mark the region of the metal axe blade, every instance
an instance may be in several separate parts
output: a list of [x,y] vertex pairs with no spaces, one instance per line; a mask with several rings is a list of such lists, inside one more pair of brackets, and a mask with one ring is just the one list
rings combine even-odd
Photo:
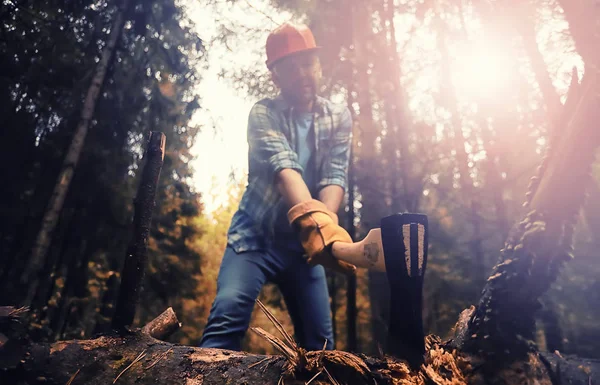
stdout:
[[407,359],[411,365],[421,365],[425,351],[422,315],[422,295],[423,281],[427,263],[428,247],[428,220],[425,214],[405,213],[388,216],[381,220],[381,228],[372,229],[362,241],[353,243],[345,243],[337,242],[332,245],[332,252],[335,257],[357,266],[378,271],[386,272],[390,287],[390,307],[389,344],[388,349],[392,355]]
[[413,366],[419,366],[424,361],[425,346],[422,313],[422,296],[424,275],[426,270],[428,251],[428,220],[426,215],[422,214],[404,213],[386,217],[381,220],[382,246],[390,289],[390,316],[388,349],[391,354],[406,359]]
[[[386,256],[386,249],[394,250],[404,245],[402,254],[392,251],[394,256],[390,263],[394,266],[398,265],[398,255],[403,255],[405,275],[412,276],[423,275],[426,266],[428,238],[427,225],[427,217],[423,214],[396,214],[382,219],[381,228],[372,229],[361,241],[352,243],[335,242],[332,247],[332,254],[336,258],[360,267],[382,272],[386,272],[388,260]],[[382,230],[387,233],[390,231],[395,232],[394,237],[387,236],[386,245],[383,239]],[[401,215],[407,223],[395,223]],[[420,250],[420,252],[411,252],[411,250]]]

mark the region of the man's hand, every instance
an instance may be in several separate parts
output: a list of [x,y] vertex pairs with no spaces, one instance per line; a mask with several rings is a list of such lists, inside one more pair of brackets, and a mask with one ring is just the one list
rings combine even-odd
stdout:
[[321,264],[325,267],[347,274],[354,274],[357,267],[337,259],[331,254],[331,246],[336,241],[352,243],[352,239],[346,230],[345,230],[337,224],[337,218],[336,214],[328,210],[322,202],[312,199],[307,201],[296,204],[287,212],[289,222],[299,233],[301,243],[307,254],[308,259],[307,262],[311,265]]

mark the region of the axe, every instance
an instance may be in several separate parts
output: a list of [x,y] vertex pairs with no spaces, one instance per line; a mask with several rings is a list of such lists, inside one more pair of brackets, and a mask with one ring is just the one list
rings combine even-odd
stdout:
[[424,274],[426,269],[428,250],[428,223],[427,216],[423,214],[404,213],[383,217],[380,223],[381,227],[370,230],[363,240],[353,243],[335,242],[332,246],[332,254],[337,258],[360,267],[386,272],[390,288],[390,316],[388,349],[391,354],[407,360],[414,368],[423,363],[425,348],[422,313],[422,294]]

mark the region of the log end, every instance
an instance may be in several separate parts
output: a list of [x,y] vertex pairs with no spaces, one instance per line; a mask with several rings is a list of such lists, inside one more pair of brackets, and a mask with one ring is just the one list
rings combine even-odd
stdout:
[[142,332],[151,336],[156,339],[163,340],[167,338],[180,328],[181,324],[171,306],[167,309],[157,317],[151,321],[142,328]]

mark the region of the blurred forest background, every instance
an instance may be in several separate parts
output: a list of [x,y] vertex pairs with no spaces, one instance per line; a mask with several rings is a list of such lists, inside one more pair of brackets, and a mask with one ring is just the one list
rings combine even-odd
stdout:
[[[358,241],[390,213],[408,211],[427,213],[430,221],[430,258],[425,284],[425,331],[446,337],[461,310],[476,302],[513,222],[520,216],[527,186],[555,132],[561,105],[574,72],[600,65],[600,35],[592,33],[600,21],[600,6],[592,0],[473,1],[469,0],[289,0],[255,1],[208,0],[0,0],[0,122],[2,142],[0,165],[0,305],[32,304],[31,335],[42,340],[85,338],[107,330],[114,307],[131,224],[143,150],[150,131],[162,131],[168,139],[149,244],[148,266],[136,325],[141,325],[172,305],[183,325],[170,341],[197,345],[213,299],[226,231],[245,185],[242,177],[218,194],[224,204],[208,213],[203,196],[194,188],[191,150],[199,133],[219,128],[195,122],[193,117],[213,95],[197,92],[212,54],[237,65],[219,74],[251,102],[275,92],[261,55],[267,34],[279,21],[294,20],[309,23],[323,49],[324,96],[349,104],[355,120],[353,153],[346,206],[339,216]],[[595,182],[577,227],[575,255],[544,300],[538,321],[538,343],[544,348],[589,357],[600,356],[600,168],[596,167]],[[329,278],[337,348],[374,354],[386,336],[386,277],[362,270],[354,280],[331,274]],[[281,296],[275,286],[267,285],[259,298],[292,330]],[[206,39],[194,14],[211,11],[218,33]],[[268,344],[249,332],[244,347],[251,352],[272,352]],[[263,314],[255,311],[251,324],[273,332]],[[226,8],[255,19],[247,24],[226,16]],[[256,47],[250,61],[238,54],[240,47]]]

